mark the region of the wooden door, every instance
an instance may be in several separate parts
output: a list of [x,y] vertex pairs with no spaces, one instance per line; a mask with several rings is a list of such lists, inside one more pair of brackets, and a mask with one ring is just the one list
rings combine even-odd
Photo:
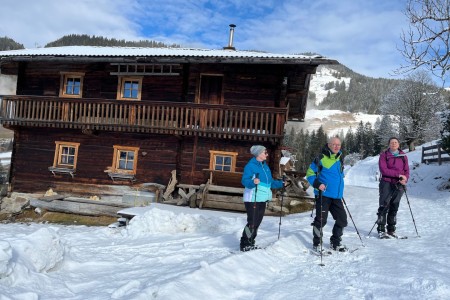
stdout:
[[[223,75],[201,75],[200,85],[200,89],[199,102],[203,104],[223,104],[222,90],[223,86]],[[200,117],[200,124],[201,128],[210,128],[215,127],[218,123],[218,110],[211,109],[209,110],[202,110]]]

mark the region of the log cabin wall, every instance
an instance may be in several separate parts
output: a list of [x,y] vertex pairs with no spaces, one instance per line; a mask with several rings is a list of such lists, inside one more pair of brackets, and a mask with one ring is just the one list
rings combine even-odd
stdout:
[[[172,170],[176,169],[177,158],[179,147],[179,139],[173,136],[135,134],[119,132],[100,132],[96,135],[86,135],[76,130],[71,130],[28,128],[16,128],[15,135],[16,142],[12,162],[14,169],[12,181],[13,189],[19,192],[42,192],[60,182],[71,182],[78,185],[83,184],[104,184],[109,185],[114,184],[104,171],[112,165],[113,155],[113,145],[119,145],[139,147],[136,175],[137,183],[144,182],[152,182],[167,185]],[[55,141],[73,142],[80,143],[77,164],[76,173],[74,177],[64,174],[53,175],[48,169],[53,163],[55,148]],[[117,184],[129,185],[129,182],[124,181]]]
[[[203,170],[209,168],[210,162],[210,150],[234,152],[238,153],[235,172],[243,172],[243,168],[252,157],[248,149],[255,143],[227,140],[217,141],[201,138],[198,141],[195,153],[194,150],[195,138],[188,138],[181,140],[172,136],[135,134],[112,132],[100,132],[96,135],[85,135],[76,130],[64,130],[54,129],[50,131],[45,129],[22,129],[16,129],[16,142],[13,159],[14,173],[12,180],[13,189],[18,192],[42,192],[51,187],[55,189],[59,182],[70,182],[77,185],[90,184],[106,185],[117,184],[131,184],[127,182],[114,183],[104,171],[112,164],[113,154],[113,145],[119,145],[139,147],[136,175],[137,183],[151,182],[166,185],[170,179],[172,170],[177,170],[179,182],[201,185],[207,181],[207,175]],[[58,174],[54,176],[48,169],[53,163],[55,148],[55,141],[80,143],[78,155],[76,173],[73,178],[65,174]],[[268,162],[275,177],[276,175],[276,164],[274,156],[276,148],[270,145],[265,145],[271,153]]]
[[[210,64],[184,64],[180,75],[172,76],[143,76],[141,101],[196,102],[201,74],[208,74],[223,75],[223,104],[228,105],[270,107],[286,107],[285,101],[279,101],[284,78],[285,67],[281,66],[254,65],[240,64],[232,65]],[[118,76],[109,74],[115,71],[115,67],[107,63],[77,64],[69,64],[55,63],[51,64],[40,62],[21,62],[19,69],[19,79],[17,89],[17,95],[55,96],[59,95],[61,72],[79,72],[84,73],[83,88],[83,98],[117,99]],[[296,81],[302,82],[302,78]]]
[[[198,138],[197,146],[195,146],[195,138],[183,140],[181,151],[179,169],[180,180],[184,183],[197,185],[206,183],[208,177],[204,170],[210,168],[210,150],[232,152],[238,153],[236,163],[236,167],[235,172],[243,172],[245,166],[252,157],[250,149],[255,143],[246,141],[226,140],[214,140],[202,138]],[[276,176],[278,171],[277,164],[280,158],[275,154],[277,149],[276,146],[268,144],[262,144],[269,150],[269,156],[267,162],[271,169],[274,176]],[[191,166],[194,164],[195,168],[193,172]]]
[[191,102],[196,102],[198,95],[199,80],[202,74],[223,75],[223,96],[225,105],[249,106],[270,107],[285,107],[285,103],[280,103],[280,90],[282,86],[284,78],[282,74],[283,67],[277,66],[268,66],[240,64],[231,65],[209,64],[197,64],[190,67],[189,84],[189,90],[187,98]]
[[[58,96],[59,94],[60,82],[61,76],[60,72],[79,72],[84,73],[83,88],[83,98],[90,98],[113,99],[117,99],[118,76],[109,74],[117,69],[109,63],[79,64],[71,64],[32,62],[34,63],[20,63],[19,71],[20,75],[17,87],[17,95]],[[178,102],[182,102],[183,80],[183,74],[176,76],[143,76],[142,93],[141,101],[157,101]]]

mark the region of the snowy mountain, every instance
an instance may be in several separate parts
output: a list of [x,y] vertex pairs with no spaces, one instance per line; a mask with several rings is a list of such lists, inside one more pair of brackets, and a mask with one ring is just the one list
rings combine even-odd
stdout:
[[347,111],[335,110],[328,110],[318,109],[314,107],[322,103],[328,93],[337,93],[334,83],[343,82],[348,89],[348,87],[352,78],[343,76],[336,70],[328,66],[318,66],[316,73],[312,77],[310,83],[310,92],[309,97],[315,99],[309,99],[307,110],[305,117],[304,122],[288,122],[285,128],[287,133],[290,133],[292,128],[297,132],[301,130],[307,131],[317,130],[321,125],[329,136],[338,134],[341,130],[345,134],[351,127],[354,131],[361,120],[364,123],[369,122],[373,125],[380,115],[361,113],[352,113]]

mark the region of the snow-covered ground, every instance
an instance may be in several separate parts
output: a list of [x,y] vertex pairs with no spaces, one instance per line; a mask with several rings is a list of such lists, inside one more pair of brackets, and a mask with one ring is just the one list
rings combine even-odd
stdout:
[[10,165],[11,159],[11,151],[7,151],[9,152],[4,152],[0,153],[0,163],[2,166],[6,166]]
[[[0,299],[22,299],[27,300],[50,299],[229,299],[406,299],[450,299],[450,270],[448,261],[450,242],[448,235],[450,228],[450,191],[437,189],[449,181],[450,165],[420,165],[420,148],[412,153],[408,153],[412,174],[407,193],[413,216],[404,195],[398,215],[398,233],[409,237],[402,240],[381,240],[367,236],[376,219],[378,196],[376,177],[377,158],[369,158],[346,170],[345,200],[361,237],[361,241],[350,218],[342,240],[354,253],[334,253],[323,258],[324,266],[319,266],[320,258],[309,253],[312,235],[310,211],[281,218],[281,235],[278,241],[279,217],[265,217],[256,242],[267,248],[244,253],[238,251],[239,238],[245,223],[245,214],[202,210],[164,205],[153,205],[146,213],[133,219],[127,228],[63,226],[44,224],[0,224]],[[324,230],[324,246],[328,246],[333,222],[331,218]],[[415,224],[420,236],[416,234]]]

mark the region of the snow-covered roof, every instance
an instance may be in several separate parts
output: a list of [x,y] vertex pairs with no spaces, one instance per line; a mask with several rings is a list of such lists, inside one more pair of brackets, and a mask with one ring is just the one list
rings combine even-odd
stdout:
[[278,63],[282,64],[291,63],[305,63],[318,64],[337,63],[337,61],[325,58],[317,55],[311,56],[292,54],[279,54],[251,51],[216,49],[169,48],[131,47],[111,47],[89,46],[67,46],[63,47],[36,48],[5,51],[0,51],[0,56],[1,60],[7,60],[13,58],[16,60],[24,60],[39,57],[44,60],[46,57],[57,58],[75,58],[73,57],[97,58],[101,61],[101,58],[146,58],[150,57],[159,58],[212,58],[216,60],[222,58],[229,62],[235,60],[243,59],[246,60],[254,60],[254,62],[261,62]]

